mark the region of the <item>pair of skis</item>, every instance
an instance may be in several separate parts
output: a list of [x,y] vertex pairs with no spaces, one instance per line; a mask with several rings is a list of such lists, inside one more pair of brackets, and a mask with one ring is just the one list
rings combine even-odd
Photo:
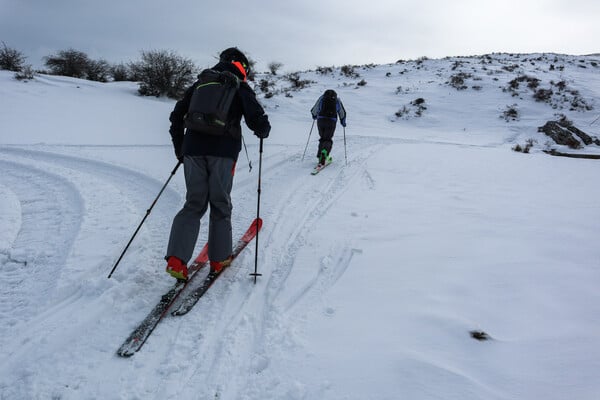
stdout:
[[318,174],[318,173],[332,163],[332,159],[331,158],[327,158],[325,164],[317,164],[317,166],[312,170],[311,174],[314,175]]
[[[129,357],[139,351],[159,323],[167,314],[170,308],[175,304],[177,300],[200,270],[209,264],[208,253],[208,244],[205,244],[201,251],[194,261],[188,269],[189,277],[187,281],[178,280],[172,288],[167,293],[163,295],[158,303],[147,316],[133,331],[120,347],[117,352],[118,356]],[[205,278],[201,285],[185,295],[177,308],[170,314],[178,316],[183,315],[190,311],[198,301],[208,290],[221,274],[223,270],[218,273],[209,273]],[[245,233],[236,244],[232,256],[234,260],[241,252],[256,236],[262,225],[262,219],[256,218],[251,224]]]

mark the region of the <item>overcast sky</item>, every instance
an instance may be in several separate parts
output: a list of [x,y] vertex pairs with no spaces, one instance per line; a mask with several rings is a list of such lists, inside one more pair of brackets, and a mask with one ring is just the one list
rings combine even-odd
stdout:
[[238,1],[223,0],[0,0],[0,40],[27,55],[26,63],[43,67],[43,57],[68,48],[84,51],[93,59],[104,59],[112,63],[138,60],[142,50],[173,50],[202,67],[213,65],[220,50],[236,45],[255,60],[259,71],[265,71],[268,63],[276,61],[284,64],[283,70],[288,72],[314,68],[318,66],[339,66],[349,64],[381,64],[426,56],[432,58],[502,52],[553,52],[571,54],[600,53],[600,0],[362,0],[303,0],[299,1],[269,0]]

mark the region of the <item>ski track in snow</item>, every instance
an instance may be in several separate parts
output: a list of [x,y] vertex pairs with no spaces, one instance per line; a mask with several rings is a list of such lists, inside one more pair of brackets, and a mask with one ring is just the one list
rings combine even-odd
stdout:
[[[267,146],[263,156],[261,214],[265,224],[259,235],[259,271],[262,275],[255,286],[247,274],[254,269],[255,242],[251,243],[191,312],[183,317],[167,317],[157,328],[142,351],[136,355],[126,371],[107,378],[119,381],[122,391],[118,398],[151,398],[170,399],[191,397],[255,399],[264,396],[264,385],[270,386],[273,396],[302,399],[308,389],[311,397],[318,397],[328,388],[319,386],[309,389],[294,376],[280,376],[272,359],[285,360],[287,352],[303,347],[293,327],[310,312],[323,312],[322,296],[342,277],[358,249],[345,242],[330,243],[311,276],[298,283],[291,276],[299,252],[312,241],[313,232],[327,228],[318,224],[352,183],[357,181],[368,191],[376,185],[366,166],[368,160],[386,145],[407,142],[403,140],[354,136],[348,146],[350,156],[346,166],[339,140],[335,163],[316,176],[309,175],[314,159],[308,156],[303,162],[295,146]],[[76,228],[71,229],[70,242],[58,247],[61,259],[54,262],[57,277],[62,274],[73,288],[59,299],[54,299],[43,312],[19,329],[28,332],[17,350],[12,351],[8,356],[30,358],[41,341],[49,349],[66,347],[69,342],[72,350],[59,357],[76,357],[76,351],[90,345],[73,338],[94,326],[104,337],[94,351],[114,351],[129,332],[112,332],[105,327],[116,316],[131,321],[131,328],[138,324],[172,282],[165,278],[161,268],[151,268],[151,275],[131,274],[143,262],[152,264],[161,259],[172,217],[182,202],[181,195],[168,188],[120,267],[117,279],[107,283],[104,276],[141,217],[142,213],[156,195],[161,183],[144,174],[103,162],[56,153],[11,147],[0,149],[0,154],[13,169],[32,170],[51,177],[34,181],[57,187],[59,182],[70,190],[56,190],[68,197],[56,215],[64,217],[70,215]],[[232,195],[234,203],[233,231],[235,236],[244,231],[256,212],[257,166],[255,161],[251,173],[243,163],[238,166]],[[89,233],[109,226],[112,232],[122,232],[122,236],[99,248],[115,248],[114,255],[99,254],[83,268],[74,255],[78,247],[88,247],[99,235]],[[73,316],[82,297],[88,302],[105,305],[108,312]],[[21,199],[28,186],[18,182],[14,173],[12,182],[0,181]],[[143,376],[145,370],[163,375],[162,382],[139,381],[131,383],[131,376]],[[13,379],[27,385],[35,374],[35,366],[26,371],[13,371]],[[72,391],[90,382],[86,372],[73,371],[68,375],[81,377],[79,383],[71,386]],[[23,223],[24,228],[49,231],[54,224]],[[27,397],[27,389],[12,388],[16,397]],[[185,383],[206,382],[200,394],[192,383],[187,390]],[[269,187],[286,188],[278,191],[278,198],[270,197]],[[94,279],[84,279],[91,267],[103,272],[94,272]],[[55,321],[63,321],[70,326],[66,332],[58,333],[65,327]],[[106,363],[114,363],[114,355],[107,353]],[[54,333],[47,339],[36,339],[47,332]],[[45,196],[45,188],[37,190],[37,197]],[[115,209],[124,208],[128,212],[114,213]],[[92,392],[102,393],[102,387],[95,387]],[[98,210],[86,210],[87,203]],[[89,249],[83,249],[82,254],[91,255]]]
[[[249,246],[189,314],[182,317],[169,317],[156,330],[143,351],[149,353],[136,355],[147,368],[163,371],[166,381],[172,381],[174,385],[162,385],[152,394],[157,398],[182,398],[197,396],[201,398],[229,398],[250,399],[260,397],[263,385],[271,386],[275,394],[285,395],[295,383],[282,381],[278,373],[265,373],[271,365],[270,355],[284,358],[288,350],[299,346],[286,324],[290,314],[299,315],[320,306],[313,301],[329,289],[344,273],[356,251],[346,243],[336,243],[330,254],[322,256],[321,265],[315,266],[315,275],[302,287],[288,280],[298,252],[306,243],[312,232],[319,228],[319,221],[345,192],[348,185],[367,174],[364,163],[383,146],[377,139],[358,140],[361,150],[344,165],[343,156],[319,176],[311,176],[308,162],[303,163],[307,168],[299,168],[300,157],[295,149],[282,149],[264,159],[261,215],[266,223],[259,235],[259,271],[262,275],[255,286],[248,274],[254,267],[254,242]],[[254,209],[256,177],[250,176],[234,184],[234,217],[253,215]],[[275,199],[268,196],[270,186],[286,188],[285,195]],[[205,381],[203,393],[187,389],[185,383]],[[189,365],[182,365],[180,360],[186,359],[199,360]],[[239,223],[234,232],[247,228]],[[272,382],[256,382],[264,378]]]
[[[172,189],[167,188],[129,250],[113,280],[107,280],[106,276],[143,214],[163,184],[144,174],[103,162],[50,152],[10,147],[0,147],[0,166],[3,172],[0,185],[9,189],[19,201],[22,216],[18,232],[5,254],[1,255],[0,294],[2,319],[10,322],[0,328],[0,340],[7,359],[32,358],[26,370],[1,371],[0,391],[9,398],[29,398],[38,363],[34,360],[55,357],[76,358],[84,355],[77,350],[89,346],[85,332],[93,333],[97,330],[110,340],[110,320],[118,310],[110,311],[116,302],[130,313],[136,302],[120,302],[119,297],[138,296],[142,299],[156,292],[156,282],[148,282],[157,275],[138,276],[132,285],[118,285],[141,265],[161,259],[165,233],[170,226],[172,216],[181,202],[181,196]],[[104,303],[107,313],[87,313],[80,305]],[[101,253],[105,248],[114,248],[114,254]],[[54,349],[67,350],[64,354],[54,355]],[[49,383],[48,387],[55,387],[61,383]],[[11,382],[9,391],[5,382]]]
[[[226,398],[255,399],[265,397],[295,399],[324,397],[328,389],[325,384],[312,385],[277,369],[277,364],[287,359],[290,352],[302,351],[302,341],[295,330],[310,312],[336,312],[323,304],[322,296],[342,278],[358,250],[349,241],[328,242],[311,274],[298,281],[292,270],[302,262],[298,254],[314,242],[314,233],[327,228],[319,224],[352,184],[358,183],[365,190],[373,190],[378,183],[369,172],[368,161],[387,145],[405,142],[400,140],[354,136],[348,146],[350,156],[346,166],[340,142],[335,163],[316,176],[311,176],[312,156],[302,162],[295,146],[269,146],[263,157],[261,211],[264,224],[259,236],[258,272],[263,273],[255,286],[248,274],[254,270],[255,242],[251,243],[188,315],[180,317],[168,316],[156,329],[140,353],[125,361],[113,354],[129,333],[109,329],[113,318],[131,320],[131,329],[141,320],[172,283],[158,266],[149,268],[150,274],[132,274],[141,262],[154,263],[161,259],[172,217],[182,202],[180,194],[171,189],[167,190],[124,261],[115,279],[107,282],[105,275],[146,208],[159,190],[161,183],[144,174],[110,164],[63,154],[15,148],[0,148],[0,167],[11,172],[0,179],[0,184],[13,191],[21,202],[23,223],[11,251],[16,254],[38,254],[30,249],[21,251],[19,243],[37,243],[31,235],[40,235],[42,243],[59,223],[67,233],[53,236],[51,241],[44,244],[53,257],[50,264],[54,267],[37,281],[72,286],[61,298],[54,298],[39,312],[0,331],[5,337],[13,329],[23,335],[17,348],[10,349],[6,357],[27,359],[27,369],[0,372],[7,377],[0,381],[0,390],[9,398],[28,398],[32,383],[45,389],[34,392],[58,398],[69,392],[76,398],[87,393],[104,394],[107,398],[132,399]],[[256,213],[257,164],[249,174],[242,163],[238,170],[232,194],[234,203],[233,231],[236,239],[245,229]],[[114,255],[101,254],[79,266],[76,254],[80,246],[86,247],[81,252],[90,256],[90,243],[103,237],[99,231],[108,226],[122,236],[98,247],[115,249]],[[63,376],[76,377],[73,382],[60,381],[60,375],[46,374],[43,381],[36,378],[36,359],[46,366],[54,358],[62,365],[68,365],[71,358],[80,358]],[[104,379],[119,382],[120,393],[106,393],[99,380],[93,380],[94,368],[115,371]],[[23,286],[10,274],[2,274],[3,286],[29,295],[33,289]],[[26,217],[40,212],[56,219],[32,222]],[[106,365],[93,365],[84,361],[86,351],[99,352],[91,358]],[[78,309],[79,300],[96,311],[88,314]],[[27,300],[26,296],[2,292],[3,297]],[[85,340],[86,333],[100,342],[91,346]],[[278,197],[271,196],[270,187],[277,187]],[[160,374],[160,382],[144,379]],[[28,182],[28,176],[35,175],[33,188]],[[128,212],[114,213],[120,206]],[[56,213],[47,212],[49,207],[56,207]],[[43,291],[52,289],[44,283]],[[9,306],[5,313],[15,313]],[[57,282],[59,276],[68,283]]]
[[[3,172],[2,183],[12,189],[20,201],[22,215],[20,228],[7,254],[3,254],[0,295],[2,299],[0,310],[3,319],[9,321],[9,325],[14,325],[30,316],[37,314],[54,291],[60,271],[66,260],[70,249],[80,228],[83,211],[82,200],[77,189],[67,180],[62,177],[37,168],[14,162],[0,160],[0,167]],[[0,337],[4,338],[6,325],[0,328]],[[36,293],[39,297],[31,298],[31,293]]]

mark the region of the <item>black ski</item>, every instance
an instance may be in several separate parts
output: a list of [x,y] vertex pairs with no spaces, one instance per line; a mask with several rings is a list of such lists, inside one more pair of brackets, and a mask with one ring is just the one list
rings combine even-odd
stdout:
[[[217,273],[209,273],[206,277],[202,285],[192,291],[184,297],[179,306],[172,313],[172,315],[179,316],[188,313],[198,301],[208,290],[221,274],[223,273],[224,269]],[[256,236],[262,225],[262,219],[256,218],[252,223],[246,232],[237,243],[232,254],[234,260],[241,252]]]
[[189,277],[187,281],[179,280],[176,283],[168,292],[161,297],[161,299],[155,307],[130,335],[119,348],[117,352],[118,356],[127,357],[132,356],[135,352],[139,351],[158,324],[167,313],[169,309],[199,270],[208,264],[208,243],[202,249],[200,253],[188,269]]

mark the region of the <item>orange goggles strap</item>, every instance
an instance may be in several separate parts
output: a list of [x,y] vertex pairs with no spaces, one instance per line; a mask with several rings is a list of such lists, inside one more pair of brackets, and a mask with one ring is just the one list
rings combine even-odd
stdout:
[[247,75],[246,68],[245,70],[244,64],[238,61],[232,61],[232,64],[235,65],[242,74],[244,78],[243,80],[246,81]]

